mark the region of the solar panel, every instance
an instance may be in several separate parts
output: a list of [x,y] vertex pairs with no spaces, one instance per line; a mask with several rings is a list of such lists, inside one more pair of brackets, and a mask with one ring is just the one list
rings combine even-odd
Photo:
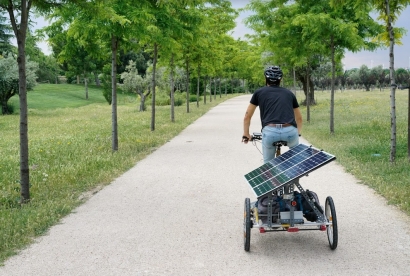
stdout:
[[336,159],[336,157],[326,152],[304,144],[299,144],[299,145],[291,149],[274,159],[245,175],[245,178],[257,197],[260,197],[283,186]]

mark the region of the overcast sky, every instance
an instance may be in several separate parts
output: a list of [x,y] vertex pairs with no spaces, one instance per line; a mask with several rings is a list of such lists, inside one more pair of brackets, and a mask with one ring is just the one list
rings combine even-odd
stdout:
[[[389,49],[381,49],[374,52],[367,51],[363,51],[356,53],[346,52],[343,62],[345,69],[359,68],[362,65],[366,65],[370,68],[380,65],[388,69],[389,65]],[[406,10],[402,12],[395,26],[407,28],[408,32],[402,40],[403,46],[395,45],[394,51],[395,53],[395,68],[410,68],[410,6],[408,6]],[[232,35],[236,38],[242,37],[247,33],[251,32],[242,21],[251,14],[248,12],[242,12],[236,21],[237,25]],[[249,0],[231,0],[232,4],[234,8],[241,8],[251,1]]]

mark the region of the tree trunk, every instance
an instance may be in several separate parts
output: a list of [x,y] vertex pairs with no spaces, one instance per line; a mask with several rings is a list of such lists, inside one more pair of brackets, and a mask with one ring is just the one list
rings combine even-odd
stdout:
[[333,134],[334,134],[334,107],[335,87],[335,48],[333,38],[333,34],[331,37],[331,51],[332,67],[332,71],[331,88],[331,92],[330,111],[330,133]]
[[409,79],[408,92],[408,127],[407,131],[408,147],[407,145],[408,149],[407,149],[408,151],[408,160],[410,163],[410,81]]
[[215,78],[214,81],[215,90],[214,97],[215,102],[216,100],[216,95],[218,92],[218,86],[217,88],[218,82],[217,78]]
[[21,194],[20,203],[24,204],[30,201],[30,191],[29,186],[30,182],[29,163],[28,127],[28,117],[27,96],[26,73],[26,59],[25,50],[26,38],[28,22],[28,18],[32,2],[23,0],[21,2],[20,24],[19,25],[14,16],[14,11],[15,7],[11,0],[7,9],[15,36],[17,40],[18,50],[18,58],[17,58],[19,74],[19,92],[20,114],[20,192]]
[[219,78],[219,95],[221,99],[222,95],[221,97],[222,94],[221,89],[221,78]]
[[391,19],[390,13],[389,0],[385,0],[387,17],[388,19],[388,28],[390,40],[390,76],[391,92],[390,96],[391,110],[391,141],[390,158],[390,162],[393,163],[395,162],[396,152],[396,118],[395,95],[396,86],[395,82],[394,61],[394,32]]
[[175,103],[174,86],[174,55],[172,52],[171,57],[170,65],[171,73],[170,71],[171,87],[171,122],[175,122]]
[[306,98],[303,104],[307,105],[308,91],[309,89],[309,103],[310,105],[315,104],[314,95],[314,84],[312,80],[311,80],[307,70],[302,72],[297,70],[296,75],[298,79],[302,84],[302,88],[305,96]]
[[30,201],[30,192],[29,185],[30,187],[29,165],[28,124],[28,116],[27,97],[26,74],[26,68],[25,45],[25,34],[23,38],[18,38],[18,56],[19,78],[19,91],[20,113],[20,167],[21,189],[21,203],[25,203]]
[[204,104],[206,104],[206,94],[207,80],[207,75],[204,79]]
[[88,80],[86,76],[86,72],[84,72],[84,76],[85,92],[85,97],[87,101],[89,99],[88,90]]
[[151,131],[154,131],[155,129],[155,119],[156,113],[155,115],[156,95],[156,67],[157,63],[158,47],[157,43],[154,43],[154,48],[153,67],[152,87],[152,104],[151,123]]
[[309,64],[308,62],[306,69],[306,82],[307,80],[306,87],[307,88],[306,95],[306,99],[307,115],[307,122],[310,122],[310,95],[309,90],[310,92],[308,81],[310,80],[309,73]]
[[200,90],[199,92],[200,88],[200,70],[201,72],[200,68],[201,69],[199,64],[198,63],[197,73],[198,77],[197,82],[197,107],[199,107],[199,102]]
[[144,94],[143,90],[140,88],[138,88],[137,93],[140,97],[141,98],[139,108],[139,112],[142,112],[146,110],[145,105],[146,98],[147,98],[151,91],[150,92],[151,87],[149,86],[148,85],[148,90],[147,94]]
[[97,87],[100,87],[100,78],[99,80],[98,75],[95,71],[94,73],[94,77],[95,81]]
[[210,98],[209,99],[211,103],[212,101],[212,83],[213,79],[211,76],[210,81]]
[[77,84],[80,84],[80,76],[78,75],[77,74],[76,79]]
[[8,101],[3,99],[1,100],[2,114],[4,115],[9,113],[8,107],[8,103],[7,105]]
[[191,112],[190,111],[189,108],[190,102],[190,97],[189,99],[190,90],[189,92],[190,84],[189,86],[190,81],[188,80],[190,80],[189,71],[189,61],[187,58],[186,63],[186,73],[187,77],[186,84],[186,101],[187,107],[186,105],[187,113]]
[[139,112],[141,112],[145,111],[145,103],[146,97],[144,93],[142,92],[139,93],[140,95],[141,100],[139,108]]
[[117,111],[117,82],[116,78],[117,72],[117,62],[116,57],[117,59],[118,43],[119,45],[118,38],[114,35],[113,34],[111,40],[112,62],[112,71],[111,75],[112,87],[112,104],[111,102],[112,108],[112,150],[114,151],[118,151],[118,132]]

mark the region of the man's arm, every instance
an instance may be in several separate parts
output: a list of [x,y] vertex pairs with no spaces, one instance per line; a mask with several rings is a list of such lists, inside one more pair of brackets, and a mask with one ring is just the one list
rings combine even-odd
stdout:
[[[251,119],[255,111],[257,106],[252,104],[249,104],[244,117],[244,129],[243,136],[249,138],[247,139],[251,139],[251,136],[249,131],[250,127]],[[243,139],[242,141],[245,143],[249,142],[248,141]]]
[[298,133],[300,136],[302,132],[303,120],[302,115],[300,109],[301,108],[294,108],[294,112],[295,118],[297,125]]

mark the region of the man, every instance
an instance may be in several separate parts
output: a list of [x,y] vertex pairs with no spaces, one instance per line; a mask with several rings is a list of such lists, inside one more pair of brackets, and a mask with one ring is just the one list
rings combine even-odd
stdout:
[[277,141],[286,141],[289,148],[294,147],[299,144],[299,136],[301,136],[302,124],[302,117],[298,102],[294,94],[289,90],[279,86],[282,78],[283,74],[279,66],[271,66],[266,69],[264,73],[266,81],[266,86],[255,91],[251,99],[244,118],[244,132],[242,140],[246,144],[251,138],[249,131],[251,119],[258,105],[259,107],[262,126],[262,149],[264,161],[266,163],[275,157],[276,148],[272,144]]

